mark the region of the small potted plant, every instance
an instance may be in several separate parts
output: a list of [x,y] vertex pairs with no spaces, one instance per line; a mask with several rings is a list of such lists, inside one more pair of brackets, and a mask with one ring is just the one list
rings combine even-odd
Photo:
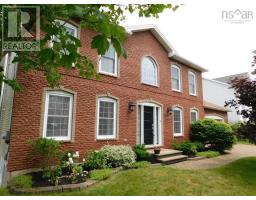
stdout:
[[160,154],[161,148],[159,147],[155,147],[154,150],[154,154]]

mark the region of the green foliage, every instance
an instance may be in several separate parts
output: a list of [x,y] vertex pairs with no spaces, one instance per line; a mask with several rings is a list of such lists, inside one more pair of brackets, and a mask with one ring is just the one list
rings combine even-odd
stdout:
[[208,150],[208,151],[199,152],[195,155],[202,157],[210,158],[220,156],[218,155],[222,155],[217,151]]
[[188,155],[195,155],[198,151],[202,151],[204,149],[204,145],[202,143],[198,142],[191,142],[187,140],[184,141],[178,144],[176,143],[173,144],[173,148],[177,150],[179,150],[183,152],[183,154]]
[[57,185],[58,183],[57,181],[58,177],[62,175],[62,170],[61,166],[56,165],[58,166],[54,166],[47,168],[49,169],[45,169],[43,172],[43,176],[41,176],[45,179],[49,180],[53,185]]
[[148,153],[146,147],[145,149],[145,145],[140,144],[138,145],[134,145],[133,150],[135,152],[136,156],[136,160],[139,161],[144,161],[144,160],[146,161],[150,159],[150,154]]
[[234,140],[234,135],[233,137],[231,126],[223,122],[219,122],[215,120],[207,119],[203,119],[205,120],[199,120],[195,122],[191,125],[191,132],[190,136],[192,141],[198,141],[202,143],[209,148],[209,149],[214,150],[221,152],[225,151],[224,150],[232,148],[232,147]]
[[88,156],[85,163],[84,162],[84,167],[86,170],[103,169],[107,167],[107,161],[102,152],[92,151]]
[[103,180],[109,178],[112,174],[112,169],[107,168],[105,169],[99,169],[90,171],[89,176],[91,179],[96,180]]
[[230,125],[232,129],[232,132],[235,134],[241,126],[243,123],[239,122],[235,123],[231,123]]
[[38,138],[38,139],[29,142],[32,146],[32,152],[34,156],[39,157],[40,157],[39,163],[40,167],[44,168],[55,165],[56,164],[56,160],[60,158],[61,154],[60,146],[61,146],[60,142],[53,139],[42,138]]
[[136,158],[136,156],[134,152],[130,146],[126,145],[107,145],[103,147],[102,147],[100,151],[101,152],[102,152],[107,161],[107,165],[113,167],[125,166],[130,165],[130,164],[135,162]]
[[11,182],[12,185],[17,188],[31,188],[32,186],[32,176],[30,175],[22,175],[20,176],[14,177]]
[[57,165],[61,158],[62,153],[60,149],[61,145],[60,142],[52,139],[42,138],[38,138],[37,140],[31,141],[29,142],[32,146],[32,151],[33,155],[37,158],[41,158],[35,163],[43,170],[43,178],[48,179],[50,180],[52,184],[56,184],[57,178],[57,177],[61,175],[62,171],[61,172],[61,167]]
[[[63,68],[68,72],[72,67],[73,63],[75,63],[75,67],[78,71],[80,76],[84,78],[91,79],[95,77],[99,78],[93,63],[90,58],[79,53],[79,49],[82,45],[80,39],[69,35],[63,25],[59,23],[56,19],[65,19],[72,20],[80,24],[79,26],[96,32],[98,34],[92,39],[91,46],[92,48],[96,49],[99,55],[103,55],[108,49],[111,43],[114,47],[118,56],[122,56],[126,58],[127,54],[123,45],[127,37],[125,29],[120,23],[125,20],[125,13],[137,13],[141,17],[159,17],[160,13],[167,9],[171,9],[174,11],[179,7],[168,4],[133,4],[127,5],[102,4],[56,5],[49,5],[45,4],[40,6],[40,28],[44,35],[41,35],[40,42],[40,51],[18,51],[14,61],[19,63],[23,67],[25,71],[29,71],[38,70],[43,71],[49,85],[52,87],[58,86],[62,76],[59,69]],[[30,10],[23,8],[22,10],[29,12],[31,19],[29,30],[32,34],[35,34],[36,17],[34,13],[30,13]],[[4,80],[6,83],[11,85],[15,89],[20,89],[17,83],[10,81],[5,77],[0,75],[0,81]],[[52,42],[52,46],[49,47],[48,43],[53,37],[57,37],[59,39]],[[4,51],[0,51],[1,57],[4,55]],[[2,26],[0,28],[0,35],[2,32]],[[0,22],[3,20],[0,14]],[[5,27],[3,28],[7,30],[7,22]],[[0,5],[0,10],[2,10],[2,5]],[[16,10],[14,6],[12,10]]]
[[138,162],[132,163],[128,168],[138,169],[141,168],[145,168],[150,166],[150,162],[146,161],[140,161]]
[[238,140],[242,140],[243,141],[247,140],[250,142],[248,143],[256,144],[256,125],[252,123],[248,123],[246,124],[242,124],[235,133],[238,139]]

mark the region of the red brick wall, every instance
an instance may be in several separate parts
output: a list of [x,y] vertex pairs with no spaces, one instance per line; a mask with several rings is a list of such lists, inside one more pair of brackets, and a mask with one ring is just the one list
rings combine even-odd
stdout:
[[215,115],[220,117],[224,119],[225,122],[228,122],[228,116],[226,111],[220,111],[212,109],[207,108],[203,109],[205,110],[205,115]]
[[[132,145],[136,143],[136,110],[130,113],[128,111],[128,102],[150,99],[163,105],[163,121],[164,147],[169,149],[173,139],[173,128],[172,117],[167,117],[166,113],[167,107],[178,104],[184,108],[184,136],[177,139],[180,140],[189,137],[190,119],[190,108],[194,107],[199,108],[200,118],[204,118],[204,113],[202,97],[202,81],[201,72],[196,71],[198,79],[198,97],[189,96],[188,85],[188,67],[181,64],[182,72],[182,85],[183,89],[182,93],[174,92],[171,89],[171,85],[170,68],[172,61],[168,58],[167,53],[150,32],[147,31],[133,34],[126,40],[125,47],[128,52],[128,59],[120,58],[120,71],[119,78],[101,75],[101,81],[91,80],[86,80],[79,77],[76,70],[71,71],[68,75],[63,76],[61,83],[62,86],[77,93],[76,116],[74,142],[67,142],[63,144],[63,149],[80,151],[81,156],[92,149],[97,149],[106,144],[125,144],[127,143]],[[12,124],[12,132],[9,155],[8,171],[14,171],[34,167],[31,158],[31,149],[28,140],[40,137],[40,124],[43,94],[43,88],[47,86],[44,76],[41,72],[29,73],[25,73],[19,68],[17,75],[17,80],[25,87],[23,91],[15,94]],[[107,93],[119,98],[119,131],[117,140],[105,141],[97,141],[95,136],[96,110],[96,95]],[[158,65],[160,81],[159,87],[149,86],[140,83],[140,66],[142,58],[146,55],[150,55],[154,58]],[[98,58],[96,51],[90,49],[90,45],[91,39],[94,33],[87,30],[81,30],[81,37],[82,47],[79,51],[91,58],[97,67]]]

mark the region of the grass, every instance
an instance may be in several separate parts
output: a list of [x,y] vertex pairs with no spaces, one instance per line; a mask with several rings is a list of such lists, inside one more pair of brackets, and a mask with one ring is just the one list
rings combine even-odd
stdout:
[[236,143],[241,144],[253,145],[255,144],[250,143],[248,139],[244,139],[242,140],[238,140],[238,142]]
[[31,188],[32,186],[32,176],[30,175],[23,175],[15,177],[12,181],[12,184],[17,188]]
[[[126,170],[119,173],[115,174],[108,179],[90,188],[81,191],[61,193],[61,195],[107,195],[114,196],[121,195],[119,196],[142,195],[218,195],[256,195],[256,157],[250,157],[241,159],[222,167],[208,170],[185,170],[177,169],[167,166],[161,166]],[[1,194],[7,194],[5,189],[3,189]],[[56,194],[48,194],[51,195],[60,195],[60,193]]]
[[106,168],[108,169],[104,169],[92,170],[89,175],[92,180],[99,180],[97,181],[102,180],[109,178],[112,174],[112,169]]
[[222,155],[217,151],[208,150],[208,151],[199,152],[195,155],[202,157],[211,158],[216,157]]

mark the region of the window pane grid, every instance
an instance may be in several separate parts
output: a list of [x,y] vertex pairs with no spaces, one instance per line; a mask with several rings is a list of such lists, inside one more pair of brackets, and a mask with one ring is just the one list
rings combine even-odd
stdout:
[[182,111],[179,109],[174,109],[173,117],[174,129],[174,134],[181,134],[182,132]]
[[196,92],[196,77],[194,73],[190,72],[189,75],[189,90],[190,94],[195,94]]
[[113,46],[114,45],[110,45],[109,49],[108,50],[105,54],[101,56],[100,67],[100,71],[103,72],[115,75],[117,70],[116,69],[116,59],[115,50]]
[[142,82],[148,84],[153,85],[157,85],[157,67],[153,60],[147,57],[143,59],[142,64]]
[[71,97],[69,96],[60,95],[56,94],[49,94],[48,97],[48,103],[47,114],[46,133],[46,137],[57,137],[55,138],[62,137],[68,137],[69,133],[70,125],[69,126],[70,116],[70,112]]
[[101,136],[114,136],[115,134],[115,108],[116,104],[115,102],[111,102],[104,100],[99,100],[99,113],[98,135]]
[[179,90],[180,90],[180,70],[176,67],[173,66],[171,69],[172,85],[172,89]]

